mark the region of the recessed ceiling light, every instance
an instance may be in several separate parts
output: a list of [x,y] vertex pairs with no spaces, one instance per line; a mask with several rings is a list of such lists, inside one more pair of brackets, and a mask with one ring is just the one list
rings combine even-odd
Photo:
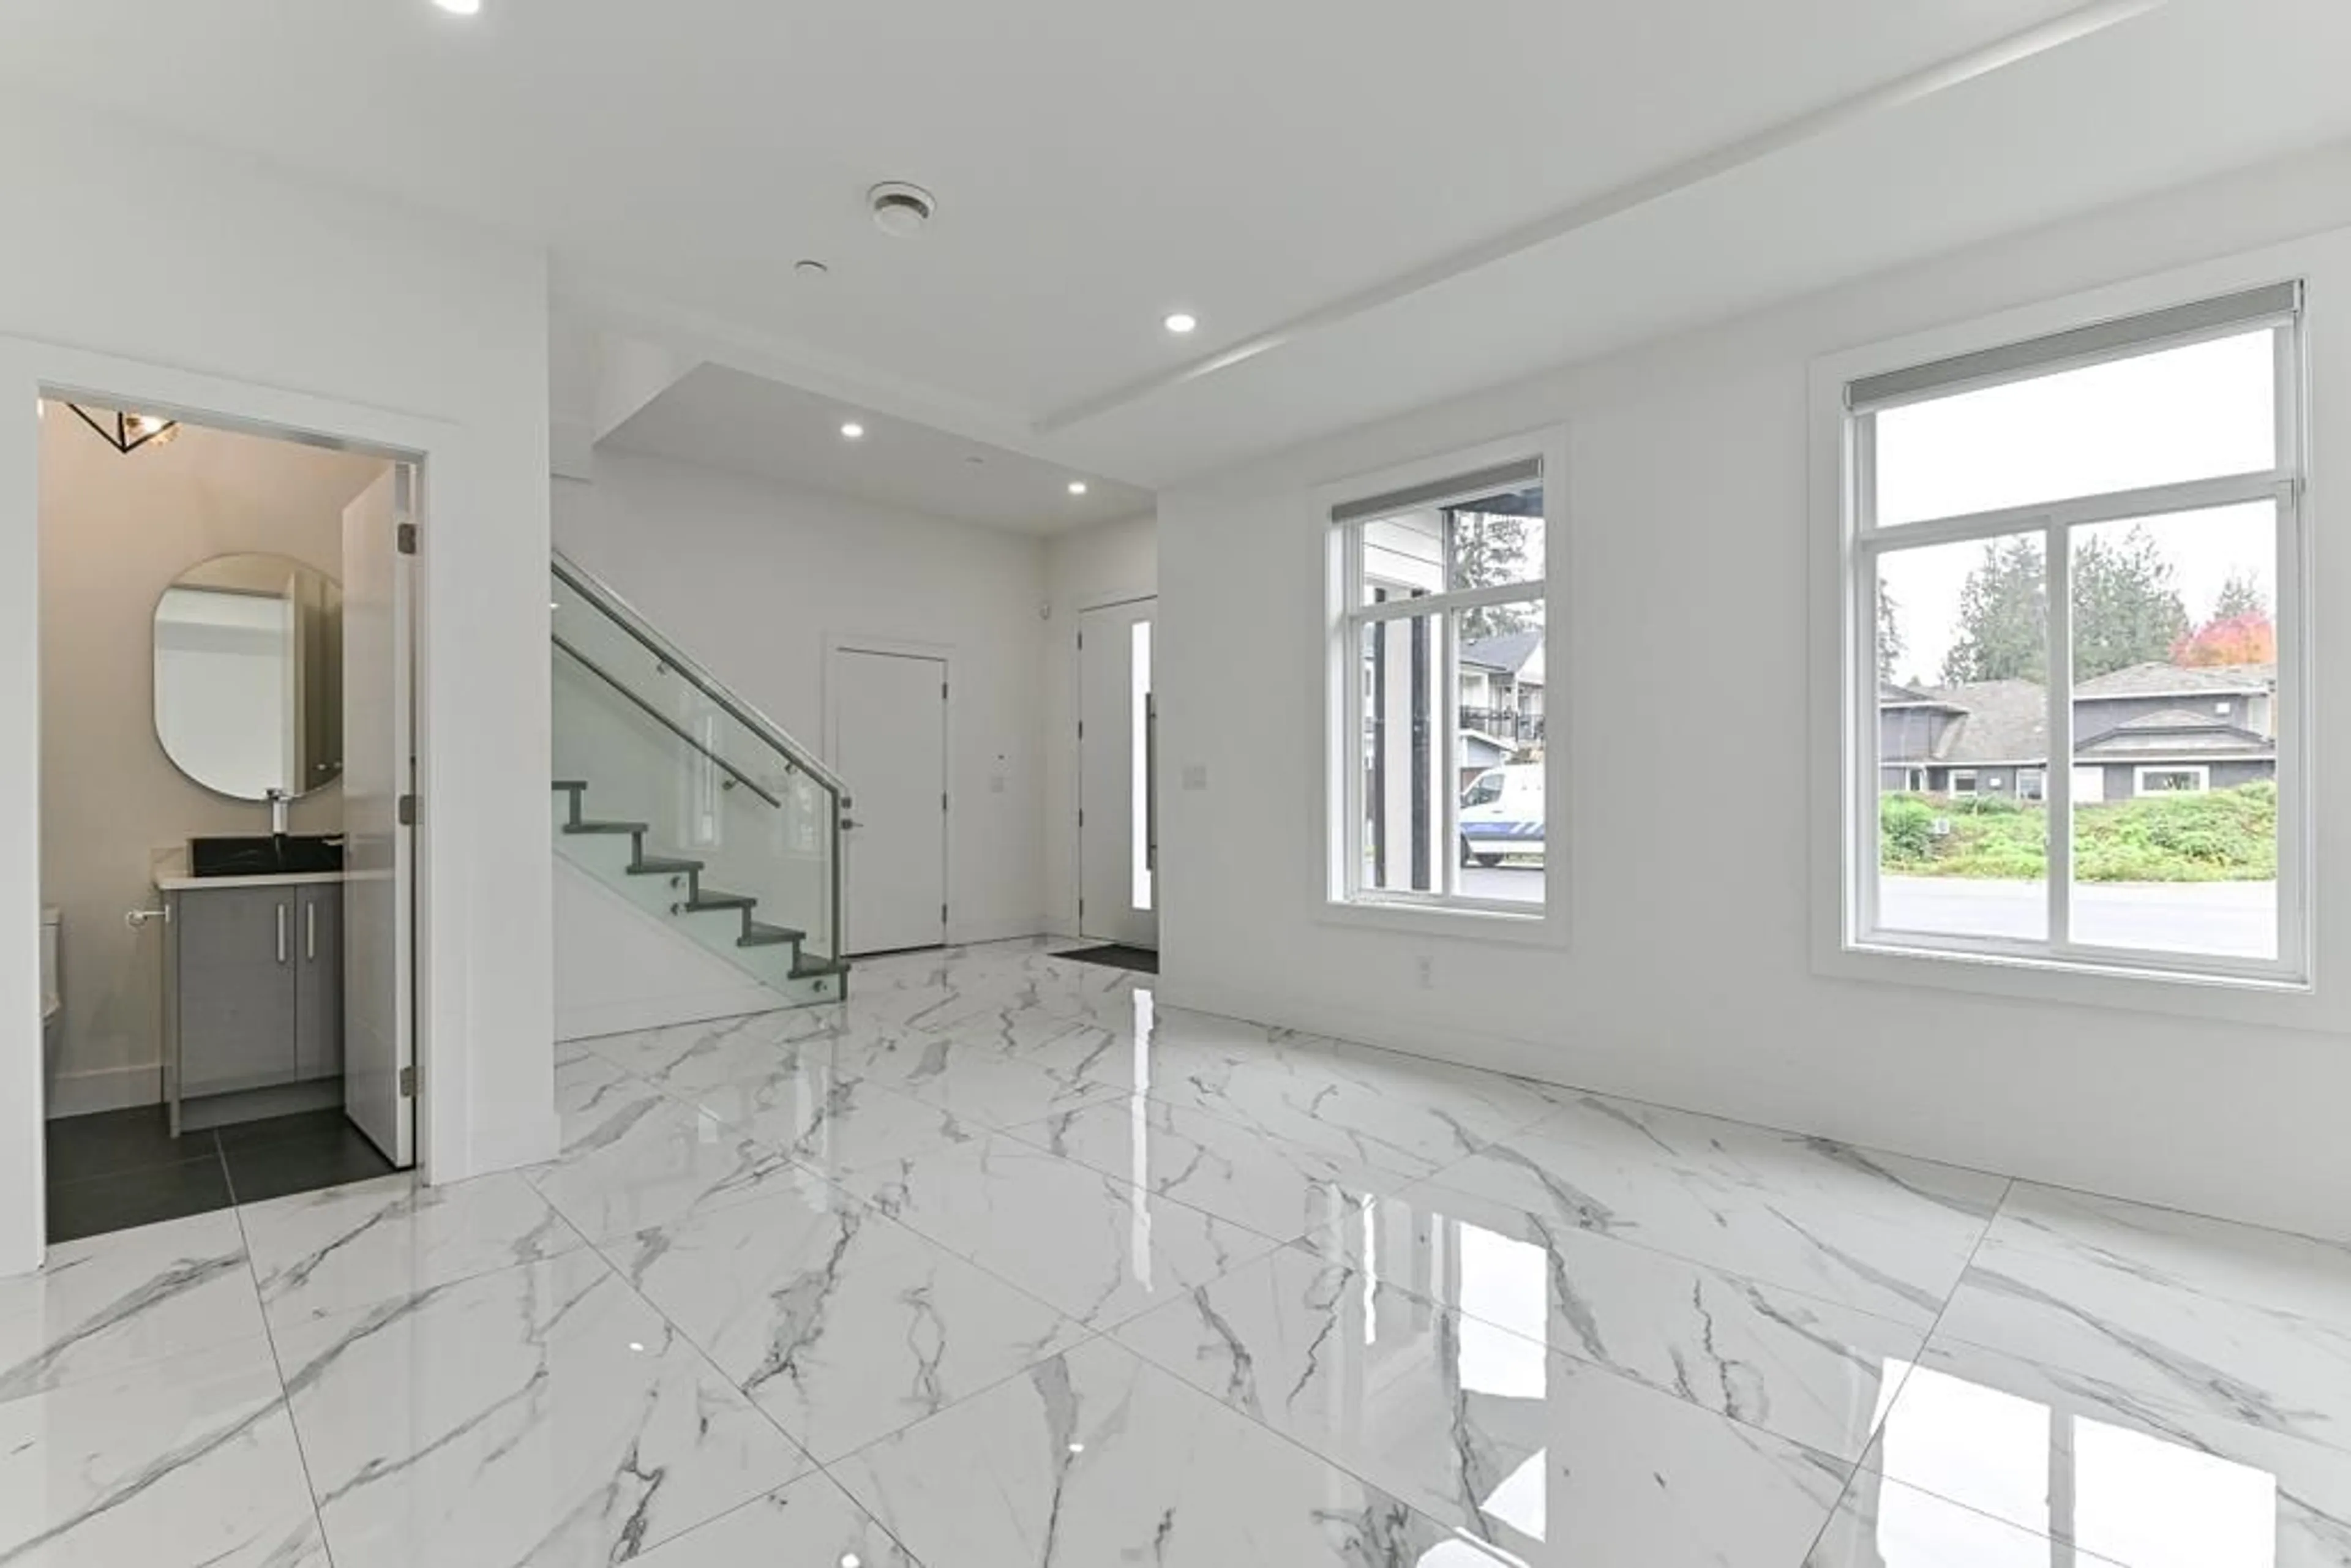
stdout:
[[1164,324],[1167,331],[1174,334],[1181,335],[1192,333],[1198,326],[1197,318],[1187,312],[1177,311],[1167,316]]
[[434,0],[434,5],[439,8],[452,15],[469,16],[478,14],[481,8],[481,0]]
[[855,422],[847,422],[841,426],[841,434],[844,438],[854,440],[861,438],[864,435],[865,430],[862,424]]
[[1067,486],[1068,492],[1073,496],[1082,496],[1088,493],[1088,484],[1082,480],[1071,480]]

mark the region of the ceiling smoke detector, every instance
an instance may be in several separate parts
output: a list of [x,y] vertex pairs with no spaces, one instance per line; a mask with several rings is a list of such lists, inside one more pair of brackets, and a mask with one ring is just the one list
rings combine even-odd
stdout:
[[883,232],[895,237],[911,237],[920,233],[935,213],[936,200],[930,193],[918,186],[902,182],[886,182],[872,187],[868,195],[874,224]]

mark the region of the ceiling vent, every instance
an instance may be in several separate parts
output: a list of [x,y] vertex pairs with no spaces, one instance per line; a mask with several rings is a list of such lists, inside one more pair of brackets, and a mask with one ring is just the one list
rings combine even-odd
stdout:
[[920,233],[936,211],[935,198],[922,187],[901,182],[887,182],[874,186],[868,194],[874,223],[883,232],[896,237],[911,237]]

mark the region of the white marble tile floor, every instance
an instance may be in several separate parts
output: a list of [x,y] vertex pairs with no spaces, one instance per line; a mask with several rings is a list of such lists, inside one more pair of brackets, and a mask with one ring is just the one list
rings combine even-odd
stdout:
[[1027,942],[862,965],[845,1004],[567,1044],[556,1077],[563,1152],[546,1166],[437,1189],[392,1177],[61,1245],[41,1275],[0,1281],[0,1568],[2351,1568],[2351,1249],[1155,1006],[1150,977],[1073,963]]

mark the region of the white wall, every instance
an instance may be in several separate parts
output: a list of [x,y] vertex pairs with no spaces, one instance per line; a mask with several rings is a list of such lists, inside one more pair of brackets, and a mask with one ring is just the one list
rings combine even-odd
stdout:
[[1033,538],[923,517],[767,481],[633,454],[599,452],[592,482],[558,480],[554,504],[556,545],[628,599],[666,634],[814,752],[826,747],[825,655],[828,638],[856,636],[953,645],[959,689],[952,695],[950,940],[975,941],[1032,934],[1041,928],[1038,792],[1040,720],[1036,677],[1045,592],[1044,545]]
[[565,1041],[761,1011],[784,1006],[783,998],[674,928],[653,919],[580,868],[559,857],[554,863],[556,1038]]
[[8,245],[0,247],[0,1274],[37,1261],[41,1186],[37,992],[38,823],[37,581],[36,389],[45,381],[68,380],[140,399],[238,411],[429,452],[419,702],[424,770],[421,878],[431,917],[422,958],[425,1034],[423,1156],[436,1181],[546,1156],[554,1148],[547,805],[547,282],[545,256],[392,206],[277,174],[255,163],[19,98],[0,113],[0,189],[8,192]]
[[1055,936],[1078,935],[1080,752],[1077,635],[1081,612],[1087,608],[1155,595],[1158,588],[1156,518],[1147,517],[1086,528],[1050,538],[1046,549],[1047,591],[1051,611],[1043,639],[1039,680],[1042,721],[1042,865],[1045,929]]
[[[63,1033],[47,1087],[50,1117],[158,1100],[162,927],[128,928],[124,912],[153,905],[152,853],[199,834],[266,831],[268,807],[222,798],[191,781],[161,747],[153,700],[152,618],[160,597],[187,570],[221,554],[255,552],[292,558],[341,579],[342,507],[384,467],[381,459],[192,426],[128,456],[117,454],[60,403],[40,421],[41,901],[62,910]],[[295,803],[295,831],[332,832],[341,828],[340,789],[333,784]],[[256,737],[276,768],[280,739],[268,725],[214,725],[215,734]],[[255,660],[266,706],[281,702],[282,670],[275,661]]]
[[[1358,431],[1161,497],[1164,988],[1165,998],[2095,1189],[2329,1235],[2351,1234],[2351,1147],[2340,1127],[2351,1093],[2351,1038],[2306,1024],[2342,1020],[2351,942],[2330,938],[2316,1004],[2277,1007],[2273,1023],[2218,1023],[2167,1012],[2006,999],[1818,977],[1809,934],[1810,626],[1809,365],[1824,353],[2351,223],[2351,149],[2340,149],[1984,248],[1692,337]],[[1314,811],[1322,771],[1318,486],[1532,428],[1569,429],[1572,472],[1552,481],[1554,557],[1564,548],[1568,584],[1552,612],[1571,779],[1570,945],[1565,949],[1363,931],[1319,918]],[[2351,553],[2331,546],[2323,494],[2317,502],[2319,768],[2333,799],[2351,772],[2351,651],[2334,613],[2351,601]],[[2317,408],[2314,472],[2351,468],[2351,277],[2313,303]],[[2323,898],[2348,897],[2343,828],[2319,811]],[[1205,792],[1173,788],[1186,766],[1209,769]],[[1416,987],[1413,957],[1434,956],[1434,988]]]

